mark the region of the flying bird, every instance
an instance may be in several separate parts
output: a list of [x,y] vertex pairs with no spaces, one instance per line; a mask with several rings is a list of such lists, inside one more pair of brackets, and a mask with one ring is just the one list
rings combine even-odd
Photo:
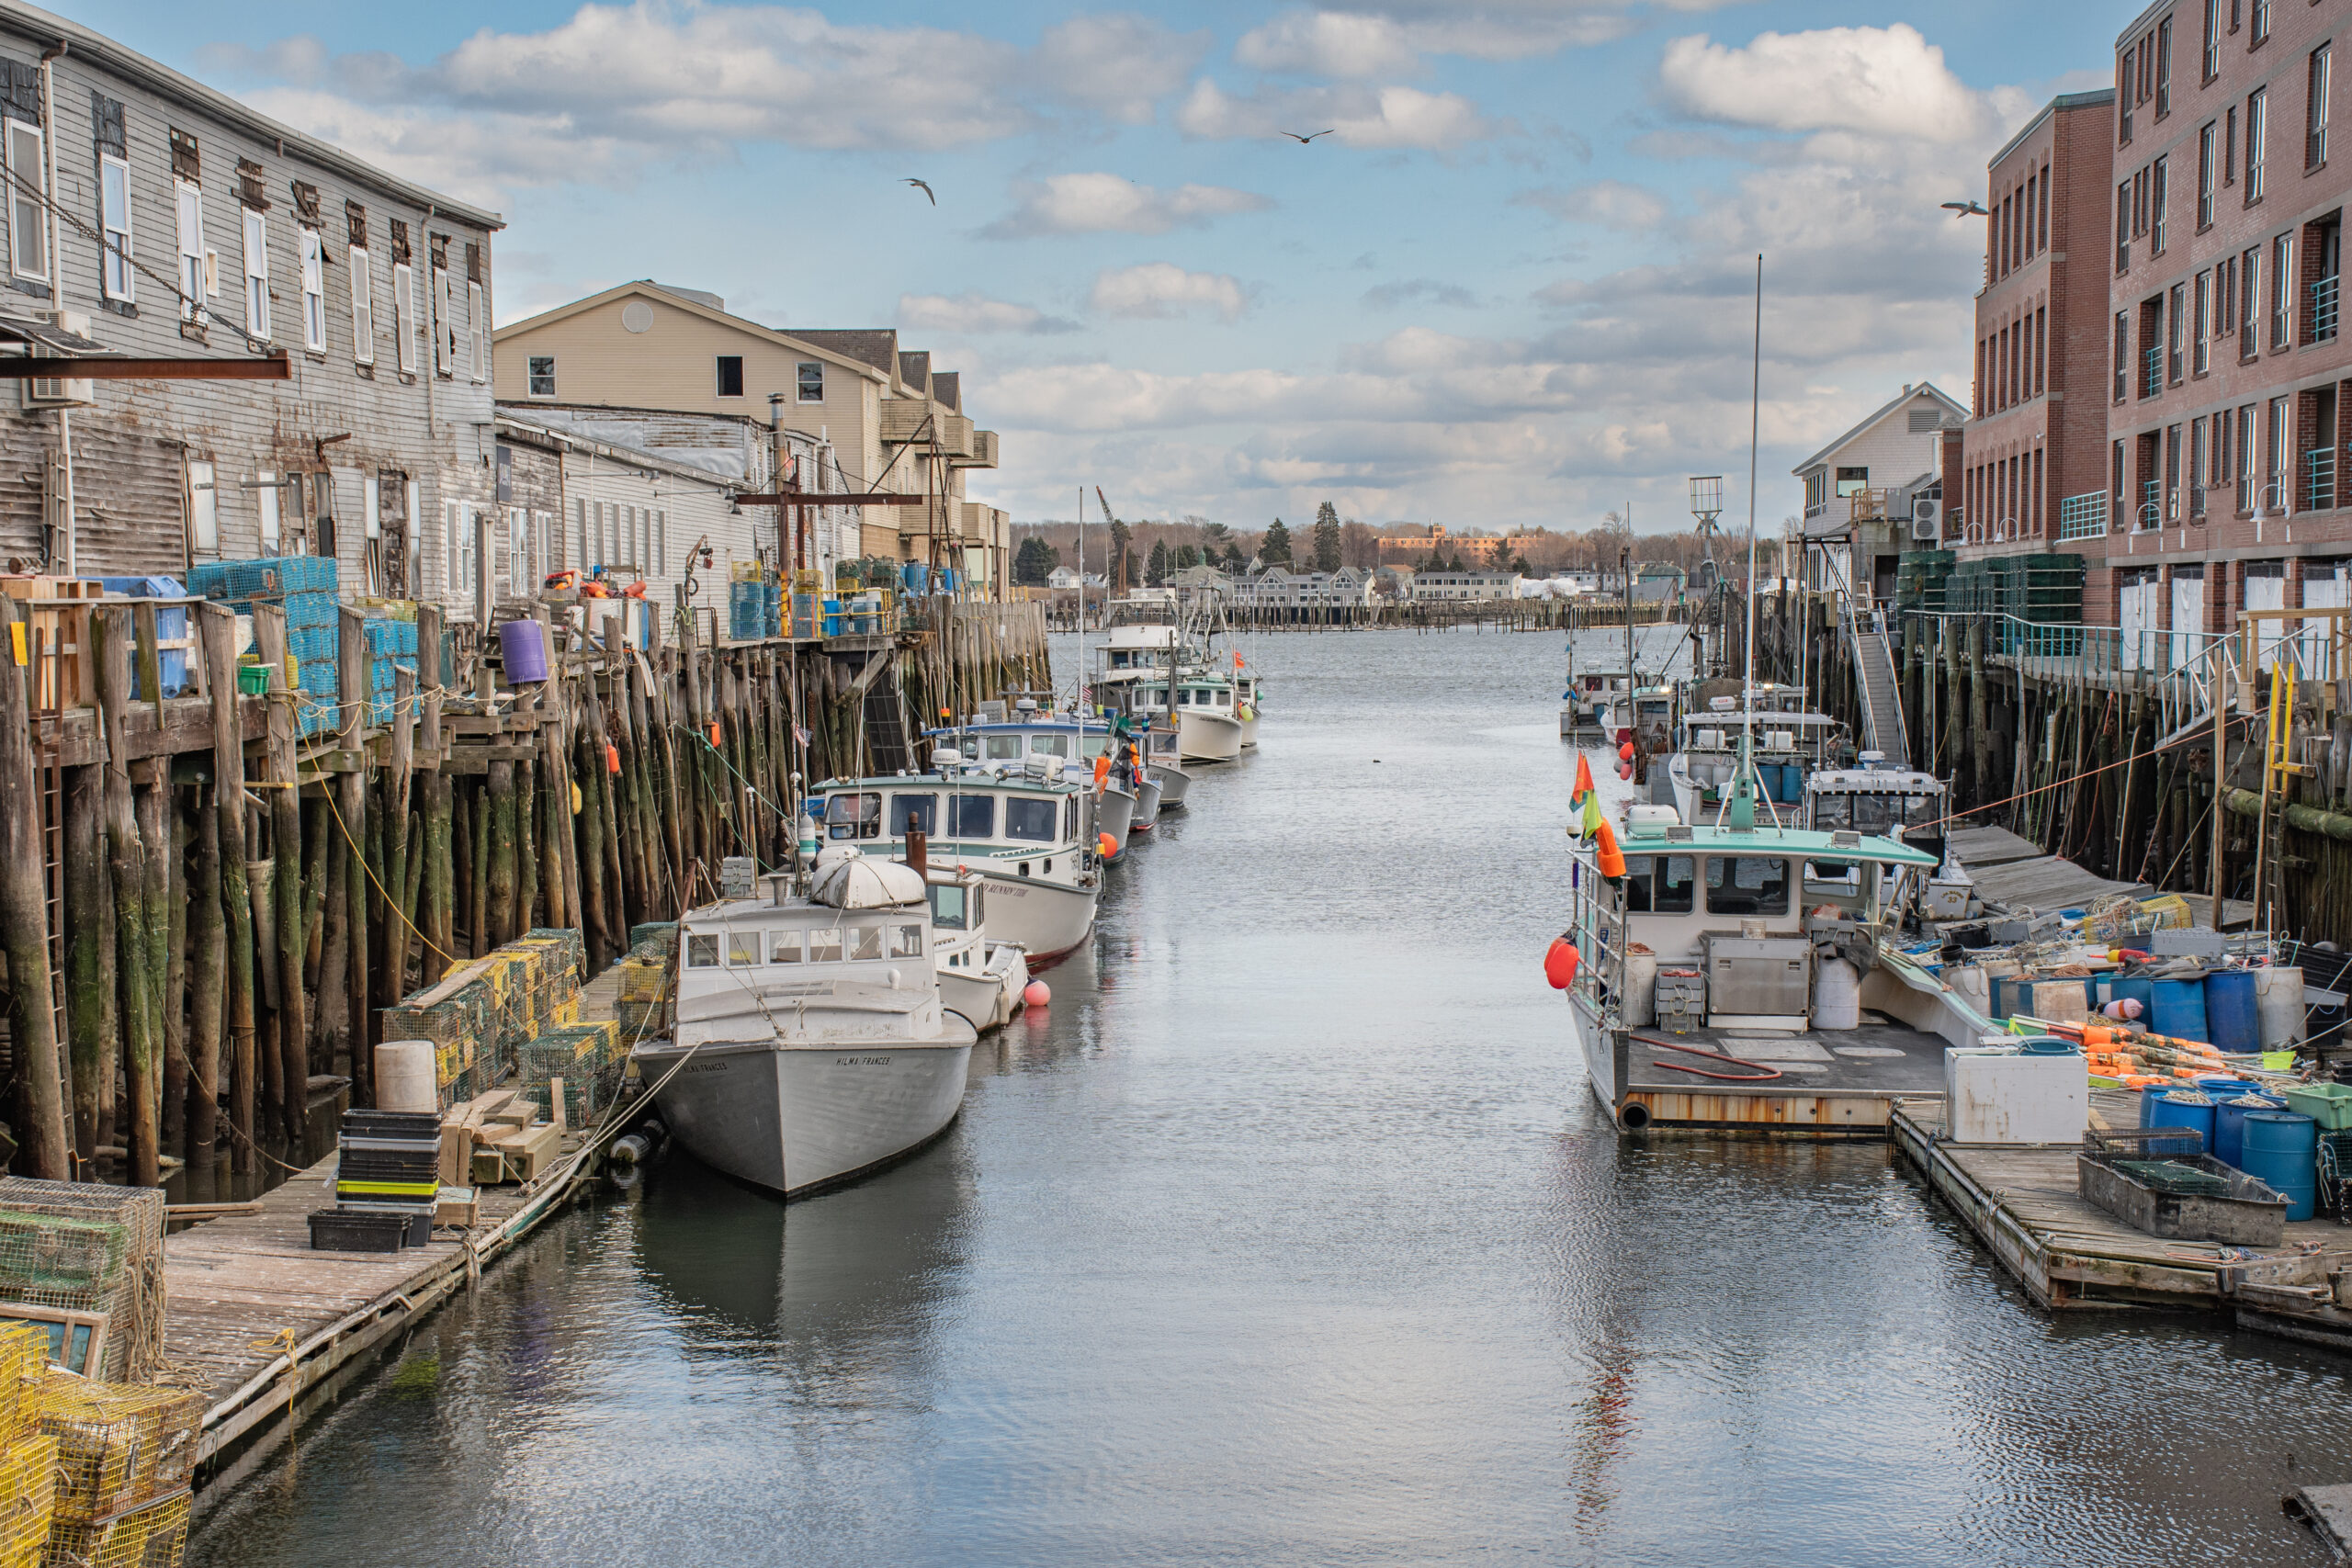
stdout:
[[907,178],[902,182],[911,186],[921,189],[934,207],[937,205],[935,195],[925,180],[918,178]]
[[1989,216],[1987,209],[1972,199],[1942,203],[1941,209],[1954,212],[1956,220],[1970,216]]
[[1335,128],[1327,128],[1326,130],[1305,135],[1283,130],[1278,133],[1295,140],[1303,145],[1309,144],[1314,140],[1321,136],[1332,134]]

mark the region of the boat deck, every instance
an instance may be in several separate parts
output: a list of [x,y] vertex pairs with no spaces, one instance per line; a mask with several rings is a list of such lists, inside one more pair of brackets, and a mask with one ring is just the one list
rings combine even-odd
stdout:
[[[1783,1033],[1712,1027],[1678,1036],[1655,1029],[1637,1030],[1627,1046],[1623,1102],[1644,1106],[1651,1130],[1746,1130],[1795,1136],[1884,1137],[1894,1106],[1901,1097],[1942,1093],[1945,1040],[1866,1012],[1860,1028]],[[1777,1071],[1780,1077],[1754,1084],[1721,1080],[1677,1067],[1735,1075],[1742,1069],[1668,1047],[1668,1041]]]
[[[1942,1096],[1899,1100],[1891,1122],[1894,1144],[2038,1303],[2048,1310],[2158,1308],[2209,1311],[2236,1305],[2242,1317],[2314,1289],[2324,1294],[2329,1275],[2352,1262],[2352,1231],[2330,1218],[2290,1223],[2280,1247],[2229,1250],[2211,1243],[2160,1237],[2135,1229],[2078,1195],[2077,1145],[1967,1145],[1945,1142]],[[2126,1095],[2097,1090],[2091,1111],[2100,1125],[2129,1125],[2134,1110]]]

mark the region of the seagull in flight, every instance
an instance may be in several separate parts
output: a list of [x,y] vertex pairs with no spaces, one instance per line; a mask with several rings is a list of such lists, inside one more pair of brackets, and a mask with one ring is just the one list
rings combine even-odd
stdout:
[[1953,201],[1941,204],[1943,209],[1953,211],[1957,220],[1970,216],[1989,216],[1987,209],[1973,199],[1962,201]]
[[935,195],[927,182],[922,179],[910,177],[901,182],[912,186],[921,189],[935,208],[937,204]]
[[1279,133],[1294,140],[1304,145],[1311,143],[1313,140],[1325,135],[1332,134],[1335,128],[1328,128],[1317,132],[1303,135],[1284,130]]

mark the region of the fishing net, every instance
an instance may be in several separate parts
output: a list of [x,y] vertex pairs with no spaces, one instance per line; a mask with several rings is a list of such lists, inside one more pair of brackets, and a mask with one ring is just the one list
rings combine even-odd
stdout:
[[43,1562],[49,1568],[177,1568],[185,1554],[190,1503],[189,1494],[185,1490],[141,1507],[101,1521],[70,1521],[60,1517],[51,1529]]
[[58,1441],[48,1434],[27,1431],[0,1447],[0,1568],[33,1568],[39,1562],[52,1528],[58,1475]]
[[57,1519],[88,1524],[106,1520],[187,1486],[197,1458],[204,1396],[190,1390],[106,1383],[60,1373],[44,1380],[39,1394],[41,1433],[56,1441]]
[[145,1380],[162,1361],[164,1331],[162,1248],[165,1199],[162,1190],[53,1182],[12,1177],[0,1180],[0,1319],[19,1319],[47,1325],[51,1359],[92,1376],[124,1382]]

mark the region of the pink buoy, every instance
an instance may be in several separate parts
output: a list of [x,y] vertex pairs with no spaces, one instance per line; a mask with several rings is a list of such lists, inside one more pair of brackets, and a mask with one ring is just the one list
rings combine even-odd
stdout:
[[2138,1020],[2143,1011],[2143,1004],[2136,998],[2126,998],[2113,1000],[2100,1008],[2100,1011],[2104,1016],[2123,1021]]
[[1028,1008],[1042,1009],[1048,1006],[1051,994],[1049,987],[1042,980],[1032,980],[1024,989],[1023,999]]
[[1620,762],[1617,771],[1618,776],[1623,780],[1630,781],[1633,775],[1633,768],[1631,762]]

